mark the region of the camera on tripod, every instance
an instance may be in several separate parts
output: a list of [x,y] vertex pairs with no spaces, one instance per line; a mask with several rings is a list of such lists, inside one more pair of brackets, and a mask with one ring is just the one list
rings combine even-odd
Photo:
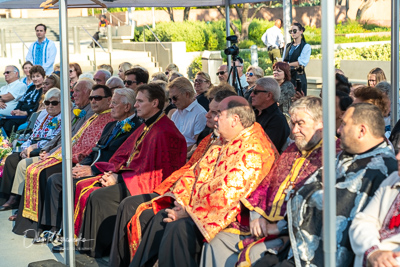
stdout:
[[236,61],[237,57],[239,54],[239,49],[236,45],[236,44],[238,41],[238,39],[236,35],[234,35],[226,37],[226,40],[231,42],[232,45],[224,50],[225,55],[232,55],[233,60]]

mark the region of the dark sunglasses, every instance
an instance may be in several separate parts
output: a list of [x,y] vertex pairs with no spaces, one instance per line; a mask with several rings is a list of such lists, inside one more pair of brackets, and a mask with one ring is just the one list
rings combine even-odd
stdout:
[[89,99],[91,102],[94,98],[95,101],[100,101],[104,98],[107,98],[111,96],[90,96]]
[[173,96],[170,98],[169,99],[171,102],[172,100],[176,102],[178,99],[178,97],[177,96]]
[[219,71],[221,72],[217,72],[216,75],[224,75],[224,73],[228,72],[226,71]]
[[74,72],[74,70],[69,70],[70,73]]
[[167,72],[166,70],[165,75],[167,75],[168,77],[169,73],[168,70]]
[[291,33],[296,34],[298,30],[296,29],[292,29],[294,30],[289,30],[289,34],[293,34]]
[[269,91],[259,90],[253,90],[253,94],[256,95],[260,93],[269,93]]
[[13,72],[11,71],[6,71],[2,74],[4,75],[8,74],[7,75]]
[[253,77],[254,75],[255,74],[251,72],[247,72],[246,75],[247,76],[248,74],[249,77]]
[[125,80],[123,81],[125,85],[126,84],[129,86],[133,84],[134,83],[138,84],[137,83],[137,81]]
[[51,103],[52,106],[56,106],[59,105],[60,101],[50,101],[46,100],[45,102],[44,100],[44,104],[47,106],[49,106]]
[[196,79],[195,78],[194,83],[201,83],[199,84],[206,82],[205,80]]

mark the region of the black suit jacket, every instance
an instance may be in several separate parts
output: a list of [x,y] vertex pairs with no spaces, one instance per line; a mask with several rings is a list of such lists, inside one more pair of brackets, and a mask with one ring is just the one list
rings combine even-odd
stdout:
[[[130,132],[120,134],[119,136],[115,138],[105,147],[101,149],[100,156],[97,162],[107,162],[112,157],[115,152],[128,137],[143,123],[141,121],[136,115],[133,119],[134,126],[132,128]],[[117,121],[113,121],[108,123],[104,128],[101,136],[97,144],[100,146],[104,146],[112,133],[113,130],[117,123]],[[82,165],[91,165],[97,158],[99,152],[93,151],[79,163]],[[96,175],[101,173],[94,165],[91,166],[93,174]]]

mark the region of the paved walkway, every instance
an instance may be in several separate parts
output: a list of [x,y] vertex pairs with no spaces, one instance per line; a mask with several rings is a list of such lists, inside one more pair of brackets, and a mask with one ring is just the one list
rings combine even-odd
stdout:
[[26,267],[29,263],[43,260],[52,259],[57,260],[63,263],[63,254],[52,254],[51,249],[52,245],[35,245],[31,244],[32,239],[25,238],[22,236],[17,235],[12,232],[13,222],[8,221],[8,217],[12,215],[12,211],[9,210],[0,212],[0,247],[1,255],[0,266],[3,267],[15,266],[16,267]]
[[[17,235],[12,232],[14,222],[7,221],[14,211],[9,210],[0,212],[0,256],[1,254],[0,263],[0,267],[27,267],[30,263],[34,263],[49,260],[54,260],[54,262],[41,265],[34,265],[37,266],[46,267],[55,266],[55,261],[62,263],[64,263],[64,253],[54,254],[51,251],[53,244],[42,244],[40,245],[32,244],[32,239]],[[76,267],[84,266],[87,267],[103,267],[108,266],[108,256],[100,259],[94,259],[76,252],[75,257],[76,263]]]

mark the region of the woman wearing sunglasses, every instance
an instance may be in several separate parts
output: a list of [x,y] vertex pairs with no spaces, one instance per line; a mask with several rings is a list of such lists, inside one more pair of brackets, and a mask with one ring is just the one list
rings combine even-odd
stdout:
[[288,114],[289,112],[289,106],[290,108],[292,102],[291,98],[295,95],[295,90],[293,85],[291,82],[290,68],[289,65],[283,62],[276,62],[273,66],[273,74],[274,78],[278,83],[280,87],[281,91],[281,93],[280,97],[278,101],[279,105],[279,109],[284,113]]
[[[17,165],[20,160],[34,156],[38,156],[41,149],[61,131],[61,120],[60,89],[56,88],[52,88],[46,93],[44,102],[46,107],[39,115],[35,123],[32,133],[27,141],[25,141],[20,147],[24,150],[20,153],[16,152],[7,157],[4,170],[7,175],[4,174],[0,188],[0,192],[3,192],[6,196],[10,196],[7,202],[0,207],[0,211],[6,210],[18,207],[19,195],[11,193],[14,178]],[[11,179],[5,179],[5,177],[13,178]],[[14,220],[14,218],[10,218],[10,220]]]
[[305,67],[309,62],[311,54],[311,45],[307,44],[303,34],[306,29],[299,23],[294,23],[289,31],[292,38],[292,42],[286,45],[283,55],[283,61],[288,63],[291,68],[291,80],[295,88],[297,84],[296,80],[300,78],[302,92],[307,96],[307,81],[305,71]]
[[245,89],[244,93],[244,97],[249,101],[251,100],[250,96],[256,84],[255,84],[257,80],[263,77],[264,77],[264,73],[263,69],[257,66],[249,66],[247,69],[245,76],[246,76],[246,80],[248,84],[249,85],[244,88]]

